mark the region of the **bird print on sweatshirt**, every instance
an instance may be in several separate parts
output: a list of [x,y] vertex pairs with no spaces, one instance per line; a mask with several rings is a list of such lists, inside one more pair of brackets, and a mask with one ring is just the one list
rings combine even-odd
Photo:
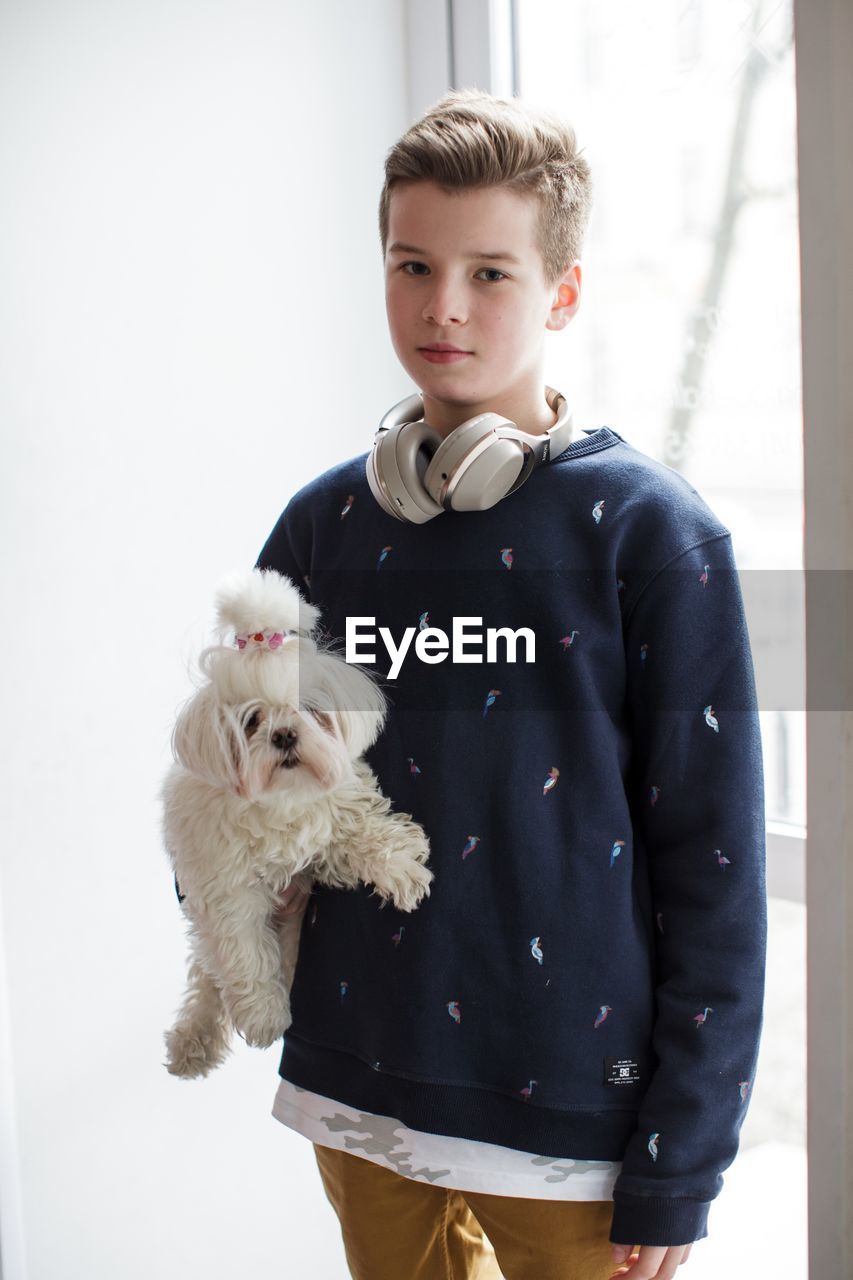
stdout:
[[428,620],[429,616],[428,610],[421,612],[419,617],[418,628],[420,631],[428,629],[429,625],[430,625]]
[[651,1155],[653,1160],[656,1161],[658,1154],[658,1141],[660,1137],[660,1133],[651,1133],[649,1137],[648,1146],[648,1150]]
[[707,585],[709,577],[709,573],[710,565],[706,564],[701,575],[700,574],[699,581],[702,583],[703,587]]
[[480,837],[476,835],[469,835],[465,846],[462,851],[461,857],[463,861],[476,849],[480,841]]
[[393,548],[393,545],[387,545],[381,550],[376,567],[377,572]]
[[706,722],[715,732],[719,733],[719,724],[714,712],[712,705],[708,704],[703,710],[703,714]]
[[412,756],[406,758],[409,765],[409,774],[414,777],[421,774],[421,770],[415,762]]
[[549,777],[545,782],[543,788],[543,796],[549,794],[556,786],[560,771],[557,767],[552,767],[549,771]]
[[512,548],[510,547],[505,547],[501,549],[500,554],[501,559],[505,567],[509,570],[512,568],[513,561]]
[[626,843],[625,839],[616,839],[613,843],[610,852],[610,868],[612,868],[623,847],[625,847]]
[[579,631],[575,629],[571,631],[569,635],[562,637],[559,642],[563,647],[564,651],[568,649],[572,645],[575,636],[579,634]]
[[522,1088],[519,1092],[520,1096],[526,1100],[529,1100],[533,1090],[533,1086],[538,1083],[536,1080],[530,1079],[527,1085]]
[[731,865],[730,860],[722,854],[721,849],[717,849],[713,851],[716,856],[718,864],[723,871],[727,865]]
[[602,518],[605,499],[599,499],[594,505],[592,509],[592,515],[597,525],[600,524]]
[[537,960],[540,965],[542,965],[544,957],[540,944],[541,939],[538,935],[529,941],[528,945],[530,948],[532,957]]
[[343,520],[350,510],[354,501],[354,495],[348,495],[345,503],[340,512],[340,520]]
[[607,1018],[610,1011],[612,1011],[612,1007],[608,1005],[602,1005],[596,1018],[594,1024],[594,1028],[596,1029],[602,1025]]
[[450,1016],[457,1024],[461,1024],[461,1012],[459,1002],[456,1000],[452,1000],[447,1003],[446,1007]]
[[497,697],[501,695],[501,690],[497,689],[490,689],[485,700],[483,711],[483,719],[487,714],[488,710],[494,705]]

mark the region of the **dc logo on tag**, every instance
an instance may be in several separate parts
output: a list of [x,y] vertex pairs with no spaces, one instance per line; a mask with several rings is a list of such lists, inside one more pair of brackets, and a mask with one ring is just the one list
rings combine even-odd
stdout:
[[637,1085],[641,1082],[640,1065],[637,1060],[629,1059],[604,1058],[604,1085],[625,1086]]

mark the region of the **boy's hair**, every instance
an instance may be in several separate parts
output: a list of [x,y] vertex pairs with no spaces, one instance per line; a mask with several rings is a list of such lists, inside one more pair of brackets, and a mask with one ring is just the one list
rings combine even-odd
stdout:
[[591,167],[577,147],[575,131],[567,120],[542,108],[534,108],[516,98],[504,99],[474,88],[452,90],[432,106],[391,148],[385,159],[385,179],[379,203],[379,223],[383,260],[387,249],[390,194],[396,184],[432,180],[448,192],[499,185],[520,193],[532,193],[538,198],[537,241],[548,287],[556,283],[572,262],[579,258],[592,203]]

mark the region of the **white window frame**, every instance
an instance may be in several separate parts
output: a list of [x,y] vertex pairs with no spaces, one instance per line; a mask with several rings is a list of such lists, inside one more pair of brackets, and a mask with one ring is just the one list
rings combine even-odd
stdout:
[[451,88],[476,87],[501,96],[514,96],[518,85],[516,0],[406,0],[405,11],[408,72],[408,112],[412,122]]

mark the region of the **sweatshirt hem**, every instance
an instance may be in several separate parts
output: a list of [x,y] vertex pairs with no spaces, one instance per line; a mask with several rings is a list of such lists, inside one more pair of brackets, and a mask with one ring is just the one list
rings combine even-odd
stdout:
[[312,1043],[287,1031],[278,1074],[291,1083],[367,1112],[393,1117],[411,1129],[484,1142],[551,1157],[596,1160],[622,1160],[625,1148],[636,1127],[637,1107],[611,1107],[585,1103],[564,1111],[541,1107],[479,1086],[439,1083],[421,1078],[414,1080],[368,1064],[350,1053]]

